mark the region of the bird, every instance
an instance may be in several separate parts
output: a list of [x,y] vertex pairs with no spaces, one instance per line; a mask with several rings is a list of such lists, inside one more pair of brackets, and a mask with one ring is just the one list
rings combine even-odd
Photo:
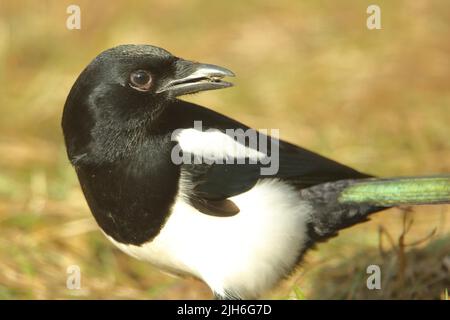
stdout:
[[293,273],[302,261],[306,252],[320,243],[336,236],[340,230],[368,220],[372,214],[395,206],[450,203],[450,175],[377,178],[298,146],[247,126],[236,120],[205,107],[182,100],[184,95],[231,87],[232,83],[224,79],[236,76],[228,69],[217,65],[197,62],[178,57],[159,47],[142,44],[126,44],[107,49],[94,58],[79,75],[67,96],[62,117],[62,128],[68,157],[76,172],[85,199],[101,231],[120,250],[172,275],[199,279],[209,287],[214,299],[257,299]]

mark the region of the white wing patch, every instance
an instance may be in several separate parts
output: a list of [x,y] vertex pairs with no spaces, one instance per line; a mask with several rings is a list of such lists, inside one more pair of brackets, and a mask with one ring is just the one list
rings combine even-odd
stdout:
[[[238,159],[249,158],[255,161],[265,158],[266,154],[257,150],[258,146],[256,145],[257,141],[253,141],[255,145],[254,148],[248,147],[234,139],[233,136],[222,132],[216,129],[213,130],[203,131],[192,129],[184,129],[177,132],[175,139],[183,151],[186,152],[209,159]],[[243,130],[242,134],[236,133],[239,138],[245,138]]]

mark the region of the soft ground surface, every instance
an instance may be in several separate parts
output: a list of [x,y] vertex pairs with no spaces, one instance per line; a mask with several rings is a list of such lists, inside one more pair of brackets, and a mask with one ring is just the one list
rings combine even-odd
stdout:
[[[257,128],[278,128],[283,138],[365,171],[381,176],[450,173],[450,41],[450,2],[446,0],[377,1],[382,10],[382,30],[369,31],[366,27],[366,7],[374,1],[181,1],[76,1],[81,6],[82,30],[69,31],[65,27],[66,7],[74,1],[22,1],[0,0],[0,299],[52,298],[109,298],[142,299],[209,298],[210,294],[205,286],[192,279],[181,280],[164,275],[144,263],[129,258],[112,247],[98,230],[90,215],[72,169],[66,160],[60,127],[61,111],[68,91],[79,72],[97,53],[111,46],[126,43],[147,43],[162,46],[183,57],[223,65],[236,72],[235,88],[187,97],[192,101],[206,105]],[[345,230],[336,238],[311,251],[297,273],[273,292],[267,293],[266,298],[327,299],[444,299],[450,286],[450,206],[414,207],[412,211],[394,209],[378,214],[370,222]],[[366,267],[375,264],[381,267],[381,290],[368,290]],[[81,290],[66,289],[67,267],[78,265],[81,271]]]

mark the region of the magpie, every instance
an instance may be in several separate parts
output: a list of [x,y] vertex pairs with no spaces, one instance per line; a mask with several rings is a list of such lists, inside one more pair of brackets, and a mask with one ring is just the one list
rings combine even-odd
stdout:
[[370,214],[398,205],[450,203],[450,176],[408,177],[379,179],[267,134],[249,135],[253,130],[242,123],[204,107],[181,100],[179,96],[233,86],[223,78],[234,76],[233,72],[223,67],[186,60],[175,56],[161,48],[149,45],[121,45],[102,52],[82,71],[68,94],[62,117],[62,126],[68,157],[76,171],[84,196],[97,223],[107,238],[121,250],[135,258],[143,260],[173,275],[194,277],[206,283],[216,299],[256,299],[295,271],[305,253],[317,243],[335,236],[339,230],[367,220]]

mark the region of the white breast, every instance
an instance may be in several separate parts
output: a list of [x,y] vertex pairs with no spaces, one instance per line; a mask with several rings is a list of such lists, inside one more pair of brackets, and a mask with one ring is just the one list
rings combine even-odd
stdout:
[[294,267],[298,255],[307,240],[306,229],[310,208],[308,204],[300,199],[297,192],[290,186],[276,179],[265,179],[247,192],[231,198],[240,208],[240,213],[231,217],[214,217],[199,212],[184,200],[181,190],[170,216],[158,236],[152,241],[139,246],[121,244],[108,237],[119,248],[132,256],[149,262],[169,272],[190,274],[204,280],[214,292],[224,295],[227,288],[231,288],[243,298],[254,298],[277,283],[286,271]]

